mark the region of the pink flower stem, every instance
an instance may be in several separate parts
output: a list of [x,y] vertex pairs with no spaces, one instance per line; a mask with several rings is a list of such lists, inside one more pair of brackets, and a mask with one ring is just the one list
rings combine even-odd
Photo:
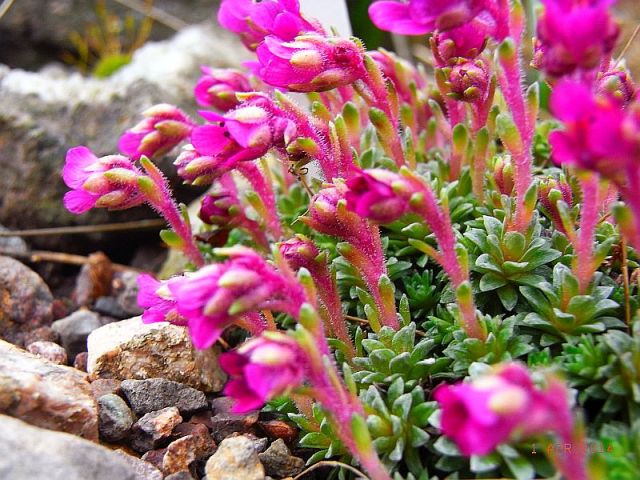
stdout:
[[237,168],[240,173],[246,178],[262,201],[264,207],[264,212],[266,226],[275,239],[280,239],[283,235],[282,228],[277,210],[275,195],[271,185],[265,179],[263,172],[252,162],[240,162]]
[[629,241],[636,249],[640,249],[640,221],[640,195],[638,195],[640,187],[640,173],[635,167],[632,171],[627,171],[627,185],[617,185],[620,192],[625,202],[629,207],[633,215],[633,225],[621,225],[622,233],[627,237]]
[[158,212],[167,222],[172,229],[181,239],[181,249],[186,256],[198,267],[204,266],[204,260],[201,253],[196,244],[192,233],[191,226],[182,215],[170,192],[170,188],[167,180],[160,170],[148,159],[142,159],[141,164],[152,181],[154,185],[153,192],[144,192],[146,199],[150,206]]
[[518,23],[515,28],[512,27],[512,34],[515,39],[515,50],[503,55],[499,55],[501,69],[498,73],[498,82],[501,87],[504,98],[511,112],[512,117],[522,140],[522,150],[512,152],[515,167],[516,213],[515,229],[523,232],[530,220],[530,213],[524,203],[526,193],[533,180],[531,168],[532,162],[531,148],[535,124],[531,120],[528,110],[522,86],[523,82],[521,60],[521,41],[522,31]]
[[464,325],[465,330],[470,337],[484,339],[485,335],[477,320],[476,310],[472,295],[461,296],[458,292],[460,286],[469,281],[469,273],[467,268],[460,263],[456,250],[457,242],[448,211],[440,207],[432,190],[417,178],[409,178],[415,189],[420,195],[420,199],[411,203],[412,210],[423,217],[425,221],[434,234],[439,245],[439,252],[433,252],[432,256],[442,267],[448,275],[454,287],[458,304]]
[[346,387],[338,372],[332,357],[322,353],[328,351],[328,345],[322,329],[317,326],[308,331],[313,339],[301,345],[309,357],[309,379],[313,396],[329,413],[332,426],[340,439],[360,463],[367,472],[372,480],[392,480],[376,453],[370,438],[356,438],[352,427],[354,416],[359,416],[364,419],[365,415],[364,409],[357,396]]
[[573,271],[577,278],[579,285],[581,295],[587,294],[590,282],[597,267],[594,263],[594,244],[596,227],[598,222],[599,184],[597,175],[590,173],[584,173],[580,181],[582,188],[583,199],[582,203],[580,221],[580,227],[577,240],[575,247],[575,255],[572,263]]

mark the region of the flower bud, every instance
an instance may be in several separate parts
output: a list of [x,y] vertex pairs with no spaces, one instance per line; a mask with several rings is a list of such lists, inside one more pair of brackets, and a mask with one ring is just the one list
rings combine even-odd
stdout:
[[636,97],[637,89],[629,73],[622,69],[610,70],[600,75],[597,82],[596,88],[597,94],[609,96],[613,100],[617,102],[624,107],[630,104]]
[[364,72],[362,48],[350,40],[334,37],[324,37],[317,35],[306,35],[296,37],[294,41],[284,42],[274,37],[267,37],[257,50],[258,58],[260,65],[255,72],[263,81],[270,85],[298,92],[319,92],[329,90],[350,84],[360,78]]
[[250,92],[252,88],[248,78],[243,72],[231,69],[216,69],[204,66],[201,69],[203,74],[196,85],[194,92],[195,97],[198,104],[207,107],[213,107],[222,111],[227,111],[239,105],[240,101],[236,98],[236,93],[241,92]]
[[348,180],[347,184],[348,190],[346,194],[347,208],[361,216],[377,223],[390,223],[397,220],[409,211],[408,195],[401,195],[394,191],[394,185],[401,188],[405,183],[401,176],[387,170],[373,169],[361,173]]
[[166,104],[158,104],[143,112],[144,119],[132,128],[126,131],[120,139],[118,147],[121,152],[136,160],[143,156],[152,157],[166,153],[188,137],[195,125],[189,117],[176,107]]
[[448,80],[447,85],[450,90],[449,95],[458,100],[471,103],[482,101],[486,97],[490,80],[490,75],[489,70],[485,62],[481,59],[474,61],[465,61],[447,69],[448,73]]
[[511,195],[514,187],[514,170],[510,158],[500,157],[496,159],[493,177],[498,188],[501,194],[507,195]]
[[562,221],[561,215],[558,209],[557,202],[561,200],[565,202],[570,209],[573,205],[573,193],[571,187],[564,178],[558,179],[548,178],[540,182],[538,188],[538,196],[543,213],[551,219],[555,227],[560,231],[565,234],[567,233]]
[[234,221],[234,209],[237,214],[238,206],[232,195],[222,192],[223,193],[210,194],[206,195],[202,201],[198,216],[205,224],[224,226],[230,226]]

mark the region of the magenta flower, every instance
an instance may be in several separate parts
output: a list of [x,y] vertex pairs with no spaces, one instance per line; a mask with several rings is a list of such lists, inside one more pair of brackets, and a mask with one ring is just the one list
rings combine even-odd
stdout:
[[186,325],[186,320],[177,312],[175,299],[172,295],[167,283],[174,281],[179,281],[180,277],[176,277],[167,281],[162,282],[147,274],[140,274],[137,279],[139,290],[137,300],[140,307],[144,309],[142,319],[144,323],[153,323],[166,321],[178,325]]
[[316,22],[305,19],[301,14],[298,0],[266,0],[258,2],[251,0],[223,0],[218,13],[218,20],[223,27],[235,33],[239,34],[245,46],[254,51],[266,36],[273,35],[285,41],[293,40],[297,35],[308,32],[314,32],[324,34],[322,27]]
[[486,455],[516,434],[525,437],[549,431],[558,433],[563,440],[571,438],[572,424],[571,414],[567,399],[567,390],[560,383],[553,383],[545,390],[536,389],[525,366],[515,363],[511,363],[500,367],[497,371],[478,378],[468,383],[460,383],[453,385],[441,385],[434,391],[434,397],[439,403],[442,410],[441,427],[444,434],[455,442],[463,455]]
[[368,53],[380,68],[384,75],[394,86],[403,101],[410,104],[412,101],[412,93],[410,87],[412,81],[419,90],[426,86],[425,80],[414,66],[405,60],[400,58],[389,52],[376,50]]
[[218,249],[215,253],[229,255],[230,259],[223,263],[209,265],[189,276],[168,284],[171,295],[175,298],[177,311],[187,319],[191,336],[197,348],[208,348],[219,338],[223,330],[228,326],[239,321],[241,316],[258,310],[271,309],[281,311],[295,316],[304,302],[304,293],[301,286],[293,279],[269,266],[262,257],[252,250],[245,247],[235,247],[227,249]]
[[273,86],[299,92],[320,92],[348,85],[362,77],[364,73],[363,58],[363,50],[351,40],[334,37],[325,37],[318,35],[305,35],[296,37],[294,41],[283,41],[274,36],[266,37],[257,50],[257,54],[260,64],[255,73],[266,83]]
[[571,165],[600,173],[604,177],[622,185],[626,179],[625,168],[635,165],[639,158],[637,135],[639,125],[617,103],[606,96],[597,98],[586,85],[576,81],[564,80],[555,87],[550,100],[551,112],[566,125],[564,130],[552,132],[550,136],[554,159],[558,164]]
[[562,200],[567,204],[569,208],[573,208],[573,193],[570,185],[564,178],[558,179],[549,178],[539,182],[538,192],[538,196],[541,208],[546,215],[551,219],[556,229],[566,235],[568,234],[562,220],[557,204],[557,200]]
[[168,152],[177,145],[188,137],[195,125],[188,116],[175,106],[164,104],[159,104],[148,109],[142,114],[145,118],[132,128],[126,131],[120,139],[118,147],[121,152],[136,160],[144,155],[150,158],[156,155],[161,155]]
[[203,199],[197,216],[206,224],[212,225],[229,226],[233,221],[234,211],[237,207],[236,199],[229,193],[223,192],[212,194],[207,194]]
[[607,9],[616,0],[543,0],[545,10],[538,23],[538,35],[532,64],[552,76],[557,77],[570,74],[577,70],[589,71],[597,68],[605,57],[611,54],[619,34],[619,28]]
[[487,43],[487,39],[493,35],[495,30],[495,23],[492,17],[488,14],[484,12],[458,27],[445,31],[436,33],[433,38],[437,59],[442,67],[451,61],[458,58],[475,59],[484,49]]
[[423,35],[437,30],[444,31],[460,26],[469,21],[484,9],[484,0],[411,0],[405,1],[383,0],[374,2],[369,8],[369,14],[374,24],[382,30],[408,35]]
[[636,97],[637,91],[637,87],[633,81],[629,73],[623,69],[617,68],[618,69],[609,70],[599,75],[596,84],[596,92],[600,95],[606,95],[623,107],[628,106]]
[[239,105],[240,101],[236,98],[236,93],[241,92],[248,92],[252,90],[250,82],[246,75],[242,72],[232,69],[214,69],[203,65],[201,68],[203,74],[197,83],[194,89],[194,94],[198,104],[207,107],[213,107],[221,111],[227,111]]
[[394,181],[398,188],[403,188],[404,183],[398,180],[398,175],[390,171],[379,169],[371,169],[353,177],[347,181],[348,190],[346,194],[347,207],[362,217],[367,218],[377,223],[393,223],[409,211],[408,199],[394,191]]
[[232,412],[241,413],[259,409],[267,402],[279,396],[285,395],[301,385],[304,379],[307,361],[307,357],[295,340],[279,332],[265,332],[259,337],[251,339],[237,349],[223,354],[220,358],[220,363],[223,369],[229,374],[230,378],[224,390],[224,394],[234,399],[235,403]]
[[471,103],[484,101],[488,92],[490,80],[490,73],[489,68],[484,59],[480,58],[473,61],[462,61],[454,66],[446,69],[448,72],[448,80],[447,84],[451,93],[457,100]]
[[65,184],[72,189],[64,195],[64,205],[72,213],[81,214],[95,207],[117,210],[130,208],[141,204],[146,200],[138,188],[138,177],[142,174],[127,157],[115,155],[98,158],[87,147],[79,146],[71,149],[67,152],[65,163],[62,174]]
[[257,96],[245,102],[235,109],[223,115],[204,111],[200,112],[205,119],[215,123],[198,127],[193,130],[191,137],[194,151],[186,150],[177,161],[179,174],[188,181],[203,176],[210,178],[217,176],[235,167],[238,162],[257,159],[266,154],[270,148],[274,147],[283,149],[296,135],[296,127],[270,100],[263,96]]

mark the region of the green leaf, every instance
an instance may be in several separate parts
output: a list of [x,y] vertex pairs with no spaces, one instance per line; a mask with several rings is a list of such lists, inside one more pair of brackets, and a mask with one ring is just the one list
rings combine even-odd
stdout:
[[480,280],[479,287],[481,292],[486,292],[494,290],[499,288],[507,284],[507,280],[501,276],[495,273],[491,272],[483,275]]
[[498,296],[505,309],[508,311],[510,311],[514,309],[518,301],[518,295],[516,290],[512,285],[507,285],[497,290]]

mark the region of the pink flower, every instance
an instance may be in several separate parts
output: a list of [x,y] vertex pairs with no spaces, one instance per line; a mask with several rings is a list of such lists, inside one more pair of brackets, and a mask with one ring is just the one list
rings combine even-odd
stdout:
[[251,0],[223,0],[218,13],[218,20],[223,27],[235,33],[239,34],[246,47],[254,51],[267,35],[275,36],[285,41],[293,40],[297,35],[308,32],[324,33],[322,27],[316,22],[305,19],[300,12],[298,0],[266,0],[258,2]]
[[394,191],[394,182],[397,187],[402,188],[404,184],[398,175],[390,171],[379,169],[372,169],[358,174],[347,181],[348,192],[346,194],[347,207],[360,216],[371,220],[377,223],[390,223],[397,220],[409,211],[409,203],[407,198],[400,195]]
[[180,175],[189,181],[202,176],[213,178],[235,167],[238,162],[257,159],[266,154],[270,148],[274,147],[283,149],[296,135],[296,126],[267,97],[257,95],[224,115],[204,111],[200,112],[205,119],[214,123],[198,127],[193,130],[191,137],[194,151],[186,150],[177,161]]
[[577,70],[589,71],[597,68],[605,57],[611,54],[619,34],[619,28],[607,9],[616,0],[543,0],[545,10],[538,23],[538,35],[532,64],[549,75],[556,77],[570,74]]
[[169,152],[173,148],[189,136],[195,124],[179,108],[166,104],[159,104],[148,109],[142,114],[145,118],[132,128],[126,131],[120,139],[118,147],[121,152],[136,160],[143,156],[151,157]]
[[441,385],[434,391],[434,397],[439,403],[442,410],[441,427],[444,434],[455,442],[463,455],[486,455],[516,434],[525,437],[549,431],[558,433],[564,441],[571,437],[572,425],[571,411],[568,404],[566,387],[556,381],[552,381],[546,390],[540,390],[533,383],[526,367],[517,363],[511,363],[500,367],[497,371],[487,374],[468,383],[460,383],[453,385]]
[[460,26],[469,21],[484,9],[484,0],[410,0],[406,1],[382,0],[373,3],[369,8],[369,14],[373,22],[378,28],[395,33],[409,35],[423,35],[437,30],[444,31]]
[[236,322],[245,314],[265,309],[281,311],[295,316],[304,302],[305,296],[301,286],[295,281],[268,265],[262,257],[252,250],[245,247],[235,247],[226,249],[218,249],[215,253],[229,255],[230,259],[223,263],[209,265],[189,276],[168,284],[169,289],[176,302],[176,310],[187,319],[191,336],[197,348],[208,348],[218,339],[225,328]]
[[437,32],[433,37],[435,48],[439,63],[443,66],[452,60],[459,58],[474,59],[483,51],[486,46],[488,38],[492,36],[495,30],[495,22],[491,16],[484,12],[458,27],[442,32]]
[[138,188],[138,177],[142,174],[127,157],[115,155],[98,158],[87,147],[79,146],[71,149],[67,152],[65,163],[62,174],[65,184],[72,189],[64,195],[64,205],[71,212],[77,214],[84,213],[94,207],[107,208],[111,210],[127,209],[142,204],[145,200]]
[[236,413],[243,413],[261,408],[267,402],[276,397],[284,395],[301,385],[304,379],[307,360],[306,356],[295,340],[279,332],[265,332],[261,336],[250,340],[234,351],[224,353],[220,358],[220,365],[231,377],[224,390],[224,394],[235,399],[235,404],[232,411]]
[[195,97],[198,104],[207,107],[213,107],[222,111],[227,111],[239,105],[240,101],[236,98],[236,93],[241,92],[250,92],[252,88],[248,78],[243,72],[231,69],[216,69],[205,66],[201,67],[203,75],[198,81],[194,90]]
[[292,41],[284,41],[274,36],[266,37],[257,50],[257,54],[260,66],[256,68],[256,74],[266,83],[273,86],[299,92],[320,92],[348,85],[360,78],[364,72],[362,49],[350,40],[333,37],[328,38],[318,35],[306,35],[297,37]]
[[472,61],[461,61],[452,67],[445,69],[448,73],[448,80],[447,85],[450,89],[450,92],[457,100],[471,103],[484,101],[488,93],[490,78],[490,71],[488,66],[482,58]]
[[178,314],[176,307],[176,302],[170,291],[168,284],[173,281],[179,281],[180,276],[164,282],[160,282],[150,275],[146,274],[140,274],[137,279],[139,290],[137,300],[140,307],[144,309],[142,319],[144,323],[153,323],[166,321],[178,325],[186,325],[186,320]]
[[631,166],[635,167],[640,157],[638,134],[640,127],[636,117],[623,110],[618,103],[606,96],[594,96],[590,88],[580,82],[564,80],[555,87],[550,100],[551,111],[560,120],[564,122],[564,130],[552,132],[550,136],[554,159],[557,163],[571,165],[598,172],[603,176],[617,183],[625,183],[625,169]]
[[636,98],[637,88],[630,75],[627,71],[621,68],[616,68],[600,74],[597,80],[596,87],[597,94],[602,95],[606,95],[624,107],[628,105]]
[[236,199],[230,194],[226,192],[220,192],[222,193],[208,194],[203,198],[200,209],[197,216],[205,223],[212,225],[216,225],[227,226],[231,224],[234,216],[233,212],[237,207]]
[[563,178],[558,180],[553,178],[548,178],[539,182],[538,192],[538,196],[541,208],[546,215],[551,219],[556,229],[565,234],[567,233],[561,218],[560,212],[557,206],[557,201],[562,200],[567,204],[569,208],[573,208],[573,194],[570,184]]

